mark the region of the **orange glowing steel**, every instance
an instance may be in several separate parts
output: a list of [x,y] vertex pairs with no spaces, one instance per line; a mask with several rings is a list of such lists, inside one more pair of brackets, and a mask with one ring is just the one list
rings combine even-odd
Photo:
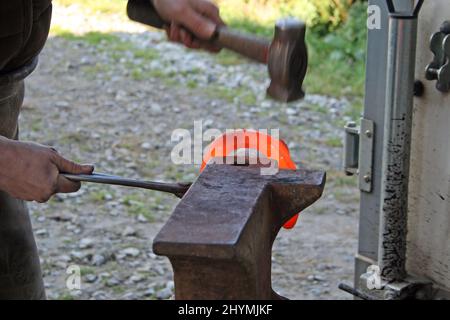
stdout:
[[[240,149],[249,150],[255,150],[269,159],[277,161],[279,169],[289,170],[293,170],[297,169],[296,165],[291,159],[289,150],[285,142],[264,133],[252,130],[244,130],[236,130],[232,132],[228,132],[217,138],[208,146],[204,155],[200,171],[203,171],[209,161],[216,157],[222,158],[230,155]],[[297,214],[284,224],[284,228],[289,229],[293,228],[297,221],[299,214]]]

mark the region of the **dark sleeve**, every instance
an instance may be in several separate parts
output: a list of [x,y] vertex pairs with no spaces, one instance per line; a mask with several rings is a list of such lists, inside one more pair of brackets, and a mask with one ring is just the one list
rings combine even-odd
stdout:
[[48,36],[50,26],[52,6],[51,5],[51,0],[46,0],[10,1],[0,0],[0,72],[7,72],[19,68],[33,60],[39,53],[42,49]]
[[165,23],[158,14],[152,4],[150,0],[129,0],[127,6],[127,14],[130,19],[134,21],[142,23],[157,28],[164,28]]

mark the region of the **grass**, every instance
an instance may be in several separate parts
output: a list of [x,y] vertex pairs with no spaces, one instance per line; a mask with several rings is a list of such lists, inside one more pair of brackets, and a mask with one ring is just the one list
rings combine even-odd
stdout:
[[158,59],[159,57],[159,55],[157,51],[156,50],[146,49],[135,49],[134,48],[133,53],[134,58],[138,59],[142,59],[147,61],[152,60]]
[[322,215],[328,213],[330,211],[330,207],[322,204],[319,204],[315,205],[307,210],[312,210],[315,214],[320,215]]
[[[145,200],[141,197],[135,194],[133,194],[124,197],[122,203],[126,206],[128,214],[135,216],[143,215],[149,222],[153,222],[155,221],[155,217],[154,216],[150,211],[152,209],[150,205],[147,204]],[[153,198],[149,196],[148,200],[149,199],[153,200]]]
[[131,74],[130,72],[131,77],[135,80],[143,80],[151,78],[157,78],[161,80],[167,85],[174,85],[177,83],[174,79],[175,73],[169,72],[165,72],[161,69],[144,70],[141,68],[137,67],[134,65],[130,65]]
[[138,48],[131,42],[122,40],[119,36],[109,33],[100,32],[94,31],[79,35],[71,31],[60,26],[53,26],[51,31],[52,35],[68,40],[86,42],[91,45],[95,45],[100,52],[108,51],[112,53],[114,58],[118,59],[121,57],[120,53],[126,51],[132,52],[134,59],[146,60],[146,61],[158,59],[160,54],[155,50]]
[[332,194],[336,200],[342,203],[347,203],[358,202],[360,194],[356,190],[358,183],[358,178],[355,176],[347,176],[344,172],[333,170],[327,170],[327,183],[326,187],[328,192]]
[[112,190],[110,191],[102,189],[98,189],[100,190],[96,190],[89,193],[89,197],[92,202],[101,203],[99,202],[104,203],[105,200],[107,200],[107,198],[112,197],[114,196],[114,192]]
[[205,88],[204,92],[207,96],[211,98],[223,100],[231,103],[236,101],[248,105],[252,105],[256,104],[256,96],[251,92],[242,88],[234,88],[232,89],[220,86],[215,86],[211,85]]
[[75,300],[75,298],[69,293],[61,293],[63,294],[59,295],[58,299],[61,300]]
[[77,143],[75,144],[81,143],[86,141],[86,138],[82,135],[77,133],[71,132],[68,133],[61,136],[63,137],[60,138],[60,142],[64,144],[68,144]]
[[336,200],[342,203],[354,203],[359,201],[360,197],[360,193],[356,192],[352,189],[337,188],[333,188],[332,191],[334,196]]
[[229,66],[238,65],[243,63],[243,58],[237,54],[234,53],[229,51],[223,50],[221,52],[214,56],[216,61],[221,64],[225,66]]
[[[62,37],[67,40],[76,41],[83,41],[96,46],[98,52],[110,52],[115,60],[120,59],[122,51],[132,52],[135,62],[126,62],[127,67],[130,71],[130,77],[134,80],[140,81],[151,78],[158,78],[167,86],[177,86],[179,77],[186,77],[193,74],[198,74],[202,72],[200,69],[194,69],[187,71],[176,72],[172,71],[167,72],[162,69],[157,69],[147,70],[141,66],[159,58],[157,50],[136,48],[132,43],[122,40],[117,36],[105,33],[92,32],[82,35],[76,35],[66,30],[58,29],[53,32],[58,36]],[[255,105],[257,101],[256,95],[244,88],[231,89],[224,87],[211,85],[199,89],[202,93],[211,98],[223,100],[229,102],[239,102],[246,105]],[[94,77],[99,73],[106,73],[112,69],[110,65],[97,63],[93,65],[83,66],[83,71],[90,77]],[[232,64],[231,59],[235,59],[233,63],[242,63],[242,59],[236,55],[228,53],[224,53],[221,57],[227,57],[227,63]],[[193,80],[188,80],[185,85],[191,89],[198,89],[198,83]],[[120,144],[121,147],[133,149],[135,145]]]
[[43,127],[43,123],[42,119],[38,118],[34,119],[31,125],[31,130],[34,132],[39,132],[41,131]]
[[325,145],[326,145],[333,148],[339,148],[343,146],[342,139],[342,137],[330,137],[324,141]]
[[81,276],[84,276],[90,274],[95,274],[96,270],[93,268],[92,267],[83,265],[83,266],[80,267],[80,272]]
[[362,98],[360,97],[358,98],[353,100],[352,102],[346,110],[344,114],[354,120],[360,119],[362,113],[363,103]]
[[107,72],[111,70],[111,67],[110,66],[106,64],[97,63],[93,65],[82,66],[82,69],[83,71],[90,80],[95,79],[95,77],[99,74],[107,74]]
[[95,31],[86,33],[81,35],[76,34],[70,30],[64,28],[60,26],[53,26],[51,32],[52,35],[60,37],[67,40],[76,41],[83,41],[88,43],[92,45],[98,45],[104,43],[111,43],[120,42],[120,38],[115,35],[106,33],[96,32]]
[[106,14],[111,14],[124,13],[125,11],[127,0],[53,0],[53,2],[59,5],[64,6],[78,5],[84,9],[87,9],[91,11]]
[[[366,15],[366,4],[362,3],[354,5],[348,13],[349,18],[346,22],[330,32],[327,26],[315,23],[317,16],[314,6],[306,1],[302,0],[295,4],[295,1],[283,2],[246,0],[215,0],[220,6],[222,17],[230,27],[269,38],[273,35],[274,21],[284,15],[293,15],[301,17],[311,25],[307,33],[307,40],[309,52],[309,66],[304,85],[307,92],[332,96],[339,96],[362,97],[364,90],[365,67]],[[157,59],[158,55],[150,50],[136,49],[112,34],[93,32],[82,35],[76,35],[69,31],[57,26],[52,26],[52,33],[69,40],[82,40],[94,45],[107,44],[109,50],[118,51],[129,49],[134,50],[135,58],[144,60]],[[125,14],[126,0],[53,0],[56,4],[66,6],[75,4],[88,11],[103,14]],[[131,71],[132,79],[142,80],[148,77],[156,77],[165,79],[166,84],[172,85],[177,83],[173,79],[157,70],[144,73],[138,69]],[[223,50],[220,54],[214,56],[217,62],[227,66],[246,63],[246,60],[235,54]],[[362,108],[358,107],[349,111],[354,119]],[[220,93],[226,101],[232,98],[226,93]],[[327,24],[336,25],[331,15]],[[188,88],[195,88],[197,84],[189,83]],[[252,103],[253,97],[247,97]]]
[[339,171],[329,170],[327,173],[327,184],[337,188],[348,187],[352,188],[357,186],[358,185],[358,181],[356,177],[354,176],[348,176],[343,172]]
[[326,106],[316,104],[311,104],[309,107],[314,111],[322,114],[326,114],[330,111],[329,110]]
[[117,285],[112,287],[112,291],[116,294],[122,294],[126,292],[126,288],[122,287],[124,286]]
[[193,80],[189,80],[186,84],[188,88],[192,89],[196,89],[198,86],[197,82]]

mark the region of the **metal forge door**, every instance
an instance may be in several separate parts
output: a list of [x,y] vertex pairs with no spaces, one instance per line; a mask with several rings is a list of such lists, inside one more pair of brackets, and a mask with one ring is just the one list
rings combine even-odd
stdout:
[[[450,84],[445,65],[450,60],[450,38],[443,34],[434,37],[434,54],[430,48],[430,40],[440,29],[445,20],[450,20],[450,8],[448,0],[425,0],[419,16],[417,41],[416,78],[423,83],[424,91],[422,95],[414,98],[413,118],[409,183],[406,255],[406,269],[408,276],[425,283],[431,283],[425,296],[435,298],[444,297],[449,298],[450,288],[450,92],[444,92]],[[373,124],[373,140],[370,146],[373,156],[370,163],[359,163],[360,176],[365,175],[361,171],[361,166],[371,168],[370,179],[360,181],[361,197],[358,252],[355,261],[355,288],[368,293],[365,280],[360,277],[366,274],[369,266],[379,266],[380,236],[380,210],[382,194],[383,129],[385,125],[387,64],[388,60],[387,56],[389,35],[388,20],[388,9],[385,0],[370,0],[369,5],[377,5],[381,10],[381,29],[368,30],[367,65],[365,101],[363,119]],[[436,87],[437,81],[426,75],[425,70],[433,60],[435,64],[431,74],[439,75],[439,91]],[[414,5],[414,1],[396,0],[395,5],[408,11]],[[448,46],[442,42],[448,38]],[[422,297],[416,293],[414,297]],[[366,185],[369,180],[370,188]]]

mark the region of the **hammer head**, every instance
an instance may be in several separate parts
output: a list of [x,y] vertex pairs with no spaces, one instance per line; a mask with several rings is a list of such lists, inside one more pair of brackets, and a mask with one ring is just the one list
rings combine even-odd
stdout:
[[289,18],[278,21],[275,27],[275,35],[269,51],[268,67],[271,80],[271,84],[267,91],[268,95],[279,101],[286,102],[290,102],[304,97],[304,92],[302,89],[302,84],[306,74],[308,60],[307,53],[307,47],[305,41],[305,36],[306,26],[304,22],[292,18]]

